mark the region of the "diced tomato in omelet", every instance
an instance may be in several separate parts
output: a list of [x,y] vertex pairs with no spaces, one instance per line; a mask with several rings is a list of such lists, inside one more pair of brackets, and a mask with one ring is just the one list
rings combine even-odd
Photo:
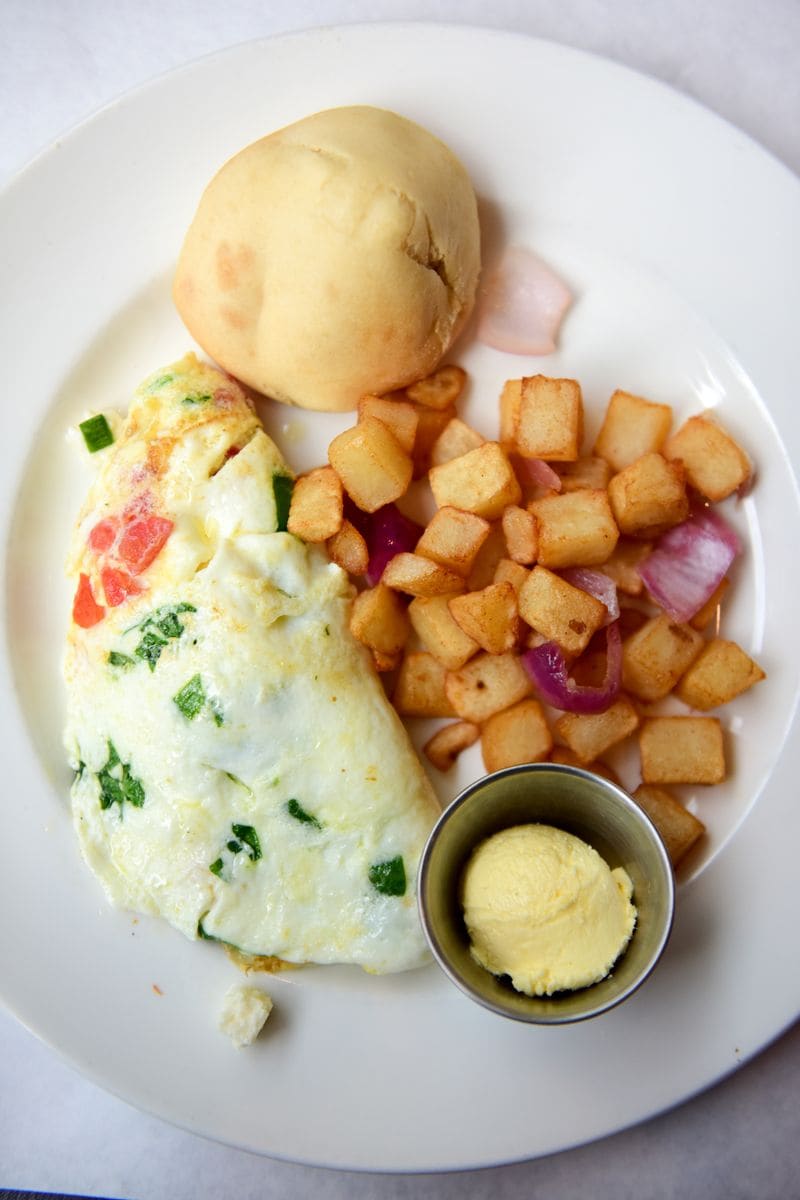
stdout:
[[73,603],[73,621],[82,628],[89,628],[100,622],[105,614],[105,609],[98,605],[94,597],[89,577],[83,572],[80,576]]

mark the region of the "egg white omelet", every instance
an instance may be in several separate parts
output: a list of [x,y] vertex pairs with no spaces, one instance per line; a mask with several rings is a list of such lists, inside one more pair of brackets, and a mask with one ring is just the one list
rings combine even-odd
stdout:
[[71,796],[74,821],[83,854],[114,904],[164,917],[189,938],[213,937],[251,955],[274,956],[291,963],[355,963],[374,973],[417,967],[428,957],[415,906],[418,857],[438,811],[432,788],[365,652],[348,630],[353,585],[323,551],[284,531],[292,475],[241,388],[190,355],[148,379],[137,392],[117,442],[97,456],[103,460],[75,529],[67,569],[77,585],[64,665],[68,700],[65,744],[75,775]]

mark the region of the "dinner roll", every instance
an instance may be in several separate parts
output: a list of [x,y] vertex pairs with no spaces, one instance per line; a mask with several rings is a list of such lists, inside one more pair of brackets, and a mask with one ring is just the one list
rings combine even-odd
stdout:
[[351,106],[319,112],[251,144],[226,163],[205,190],[180,254],[173,290],[175,305],[195,341],[224,369],[253,388],[280,401],[315,410],[338,411],[354,409],[363,393],[385,393],[430,374],[462,329],[473,307],[480,265],[480,241],[476,199],[467,171],[447,146],[422,127],[394,113],[369,106]]

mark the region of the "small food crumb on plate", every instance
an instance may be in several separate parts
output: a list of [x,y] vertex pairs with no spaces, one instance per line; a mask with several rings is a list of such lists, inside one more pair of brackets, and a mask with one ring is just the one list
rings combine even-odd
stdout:
[[220,1031],[228,1035],[235,1046],[239,1048],[252,1044],[259,1035],[273,1008],[273,1002],[268,993],[251,985],[235,984],[229,988],[225,996],[218,1023]]

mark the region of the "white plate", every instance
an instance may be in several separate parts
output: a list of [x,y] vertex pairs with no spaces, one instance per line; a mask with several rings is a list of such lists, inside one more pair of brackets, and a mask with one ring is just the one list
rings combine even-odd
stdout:
[[[535,40],[461,27],[385,25],[313,32],[242,46],[169,75],[112,105],[39,158],[0,198],[0,242],[4,269],[2,489],[6,679],[0,705],[6,750],[0,825],[2,997],[26,1024],[99,1084],[181,1126],[249,1149],[308,1163],[389,1171],[471,1167],[544,1154],[607,1134],[674,1104],[724,1075],[783,1029],[800,1011],[796,869],[798,742],[793,735],[798,685],[796,486],[790,465],[800,453],[794,350],[800,298],[800,188],[796,179],[738,132],[670,90],[608,62]],[[677,418],[710,404],[752,451],[759,481],[749,500],[725,506],[746,540],[725,628],[769,670],[769,680],[722,712],[734,763],[730,782],[701,796],[685,795],[711,828],[707,846],[691,863],[679,890],[676,931],[660,970],[633,1000],[593,1023],[541,1030],[501,1020],[465,1000],[434,967],[404,976],[371,979],[355,971],[310,969],[273,982],[277,1010],[258,1045],[238,1054],[216,1030],[217,1006],[236,973],[217,947],[187,942],[166,926],[111,910],[80,860],[71,832],[60,738],[62,697],[58,662],[69,603],[60,571],[67,534],[87,478],[73,426],[89,410],[124,404],[139,379],[191,345],[170,304],[169,283],[177,251],[204,184],[225,158],[261,134],[317,109],[355,101],[390,107],[422,122],[447,141],[467,164],[482,200],[487,260],[507,240],[533,244],[569,280],[578,296],[555,355],[543,360],[513,359],[464,340],[458,355],[472,376],[466,416],[487,433],[496,428],[496,398],[504,378],[525,373],[569,374],[583,382],[592,433],[610,391],[619,386],[675,405]],[[297,415],[277,406],[266,409],[266,422],[299,469],[321,460],[328,440],[348,419]],[[440,788],[446,798],[482,769],[475,753]]]

